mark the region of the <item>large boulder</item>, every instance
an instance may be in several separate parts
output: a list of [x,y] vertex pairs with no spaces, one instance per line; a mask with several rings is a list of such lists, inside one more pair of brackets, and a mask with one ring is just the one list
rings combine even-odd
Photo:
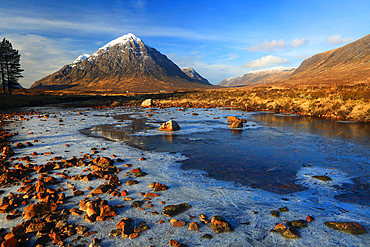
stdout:
[[180,130],[180,127],[176,121],[172,120],[168,121],[164,123],[160,126],[159,131],[175,131]]
[[341,231],[352,234],[357,235],[363,234],[367,232],[366,231],[364,227],[358,223],[356,222],[339,222],[329,221],[324,223],[326,226],[332,229]]
[[147,99],[143,101],[141,105],[141,107],[152,107],[153,106],[153,102],[152,99]]

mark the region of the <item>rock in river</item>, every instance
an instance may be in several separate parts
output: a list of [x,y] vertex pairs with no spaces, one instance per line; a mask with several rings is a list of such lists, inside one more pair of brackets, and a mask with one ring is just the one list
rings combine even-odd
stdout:
[[363,234],[367,232],[366,231],[364,227],[358,223],[354,222],[337,222],[329,221],[324,223],[326,226],[332,229],[341,231],[352,234],[357,235]]
[[168,121],[164,123],[160,126],[159,131],[175,131],[180,130],[180,127],[176,121],[172,120]]

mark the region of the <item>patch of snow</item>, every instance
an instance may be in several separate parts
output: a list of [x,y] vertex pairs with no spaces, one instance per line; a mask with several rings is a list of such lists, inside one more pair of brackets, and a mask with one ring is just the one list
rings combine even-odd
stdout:
[[262,73],[275,73],[280,72],[291,71],[297,68],[291,67],[287,67],[280,66],[276,67],[265,69],[255,71],[251,71],[246,74]]
[[91,56],[88,54],[82,54],[84,55],[80,55],[77,59],[72,62],[72,67],[76,66],[74,65],[78,63],[79,63],[84,60],[89,58]]

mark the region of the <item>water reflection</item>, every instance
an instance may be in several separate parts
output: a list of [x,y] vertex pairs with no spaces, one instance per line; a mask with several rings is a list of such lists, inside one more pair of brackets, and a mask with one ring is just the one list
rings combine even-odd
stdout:
[[[361,201],[365,203],[369,200],[369,188],[356,185],[370,180],[370,155],[368,151],[370,144],[370,124],[344,123],[307,117],[285,116],[268,113],[246,113],[249,119],[265,127],[255,129],[233,130],[215,127],[213,131],[189,134],[163,133],[156,135],[131,135],[137,132],[153,129],[159,123],[127,114],[114,118],[125,123],[124,128],[110,125],[97,126],[88,130],[84,130],[85,134],[104,137],[112,140],[121,141],[137,148],[159,152],[180,152],[188,157],[182,164],[182,169],[196,169],[205,170],[212,177],[217,179],[231,181],[281,194],[296,192],[306,189],[296,183],[296,175],[299,170],[308,166],[323,167],[337,169],[354,178],[354,186],[345,185],[341,188],[349,192],[345,195],[337,197],[341,200],[350,201],[359,198],[355,193],[363,195]],[[219,125],[219,122],[206,121],[208,125]]]

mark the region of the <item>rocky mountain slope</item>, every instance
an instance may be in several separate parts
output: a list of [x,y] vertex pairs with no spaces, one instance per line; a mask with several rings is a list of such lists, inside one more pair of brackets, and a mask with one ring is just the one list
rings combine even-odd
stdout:
[[336,85],[345,84],[368,83],[370,82],[370,34],[356,41],[337,49],[332,50],[315,55],[303,61],[301,65],[289,77],[280,81],[279,84],[288,85]]
[[201,88],[210,88],[214,86],[187,75],[175,64],[164,55],[153,48],[144,44],[141,39],[132,34],[127,34],[110,42],[91,55],[85,54],[80,56],[72,63],[63,67],[62,69],[36,82],[30,87],[34,89],[52,89],[95,90],[107,91],[154,92],[164,90],[190,89]]
[[203,77],[192,68],[185,67],[180,69],[182,70],[182,71],[191,78],[196,80],[200,82],[201,83],[206,84],[210,84],[207,79],[206,79]]
[[294,72],[295,68],[274,67],[276,68],[273,68],[261,70],[249,72],[246,74],[242,76],[238,76],[225,79],[218,84],[220,86],[230,87],[247,86],[253,86],[262,85],[278,81],[285,78],[289,76]]

